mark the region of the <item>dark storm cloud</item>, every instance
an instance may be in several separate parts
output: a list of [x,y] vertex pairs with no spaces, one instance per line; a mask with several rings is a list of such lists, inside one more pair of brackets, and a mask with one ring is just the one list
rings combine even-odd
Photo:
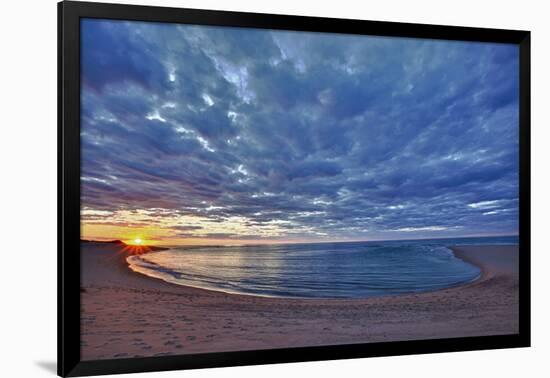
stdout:
[[[82,25],[82,201],[85,208],[101,210],[165,209],[172,214],[197,215],[218,223],[236,216],[252,228],[273,225],[291,235],[343,238],[448,236],[474,234],[516,233],[518,212],[518,48],[508,45],[270,31],[113,21],[85,20]],[[233,236],[229,233],[200,234],[201,226],[183,225],[172,228],[178,235],[225,238]]]

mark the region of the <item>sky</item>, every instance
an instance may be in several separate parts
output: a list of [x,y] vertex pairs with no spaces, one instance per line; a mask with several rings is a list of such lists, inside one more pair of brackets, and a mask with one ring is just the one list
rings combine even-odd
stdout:
[[406,239],[488,235],[515,235],[518,231],[518,63],[518,49],[515,45],[299,32],[86,19],[81,21],[81,237],[88,239],[138,239],[155,244],[223,244]]

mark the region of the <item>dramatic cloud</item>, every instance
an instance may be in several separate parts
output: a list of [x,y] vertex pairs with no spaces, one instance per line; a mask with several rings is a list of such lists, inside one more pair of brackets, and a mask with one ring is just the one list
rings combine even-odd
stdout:
[[392,38],[98,20],[83,20],[81,70],[82,214],[84,224],[95,227],[141,227],[145,224],[163,231],[156,235],[163,240],[198,239],[273,240],[335,240],[433,237],[518,233],[518,51],[515,45]]

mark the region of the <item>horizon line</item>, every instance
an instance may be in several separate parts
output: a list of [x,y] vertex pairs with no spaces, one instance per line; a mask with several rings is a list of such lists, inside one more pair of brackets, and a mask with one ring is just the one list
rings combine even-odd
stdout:
[[[390,239],[353,240],[314,241],[308,242],[299,241],[295,242],[290,241],[284,242],[260,243],[227,244],[176,244],[170,245],[168,244],[162,246],[164,247],[216,247],[239,246],[275,245],[287,245],[310,244],[324,244],[347,243],[385,242],[411,241],[434,240],[456,239],[467,238],[483,238],[506,237],[519,237],[519,232],[515,234],[481,235],[472,235],[448,237],[424,237],[416,238]],[[89,242],[108,243],[121,242],[125,244],[124,240],[120,239],[98,240],[81,238],[79,242]],[[157,246],[156,244],[147,244],[148,247]]]

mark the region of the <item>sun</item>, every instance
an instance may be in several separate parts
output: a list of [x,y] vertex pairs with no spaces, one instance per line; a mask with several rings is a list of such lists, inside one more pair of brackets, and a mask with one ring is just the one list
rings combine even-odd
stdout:
[[136,246],[141,246],[145,244],[145,240],[140,237],[136,237],[136,238],[131,239],[126,242],[126,244]]

